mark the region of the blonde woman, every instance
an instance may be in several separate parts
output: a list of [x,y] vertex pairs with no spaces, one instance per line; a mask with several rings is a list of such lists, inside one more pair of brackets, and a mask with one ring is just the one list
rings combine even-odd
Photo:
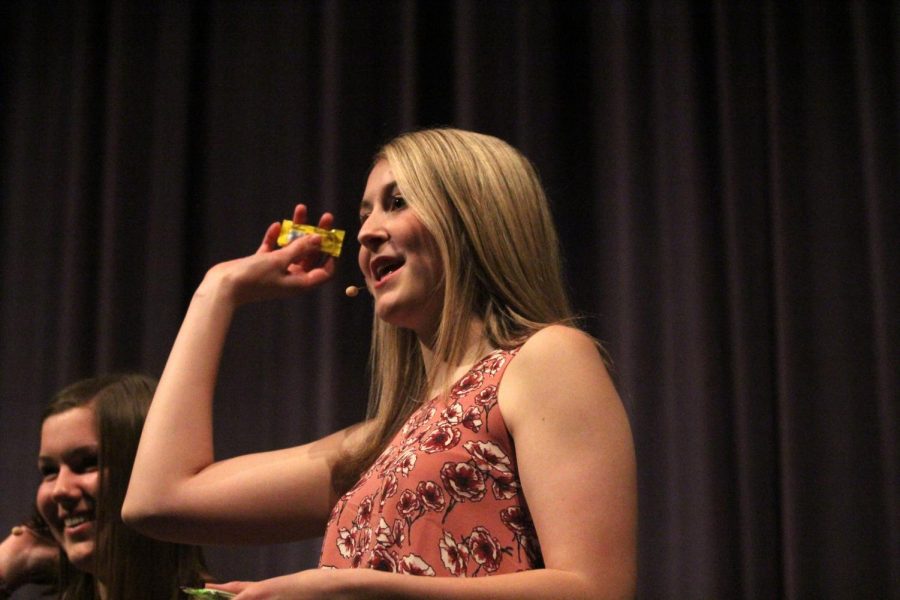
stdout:
[[[401,135],[378,151],[360,204],[359,265],[375,304],[369,420],[303,446],[214,462],[211,411],[219,357],[233,313],[243,303],[304,293],[332,278],[333,259],[321,260],[319,237],[307,236],[277,250],[278,224],[270,225],[256,254],[212,267],[195,293],[163,375],[143,435],[124,508],[124,519],[145,533],[173,541],[213,543],[278,542],[325,534],[319,568],[259,582],[235,582],[220,586],[244,599],[259,598],[622,598],[634,595],[636,575],[636,475],[630,426],[597,344],[575,326],[562,281],[558,243],[543,190],[530,162],[508,144],[490,136],[453,129],[433,129]],[[293,220],[305,223],[307,208],[297,205]],[[330,229],[334,218],[326,212],[317,224]]]

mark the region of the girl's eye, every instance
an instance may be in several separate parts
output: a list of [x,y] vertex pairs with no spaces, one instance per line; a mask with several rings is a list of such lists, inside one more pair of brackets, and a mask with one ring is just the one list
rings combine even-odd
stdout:
[[401,196],[392,196],[390,205],[392,210],[398,210],[406,207],[406,203],[405,199]]
[[57,474],[58,470],[56,467],[46,466],[41,466],[39,469],[41,476],[42,480],[46,481],[51,479]]
[[91,471],[96,470],[98,463],[96,455],[85,455],[75,462],[72,466],[73,470],[80,473],[90,472]]

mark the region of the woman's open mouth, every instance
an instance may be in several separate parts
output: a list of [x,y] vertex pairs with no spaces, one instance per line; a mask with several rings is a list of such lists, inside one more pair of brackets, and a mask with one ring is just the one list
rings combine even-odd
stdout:
[[373,261],[371,270],[376,283],[380,283],[393,273],[401,268],[405,262],[402,258],[378,258]]

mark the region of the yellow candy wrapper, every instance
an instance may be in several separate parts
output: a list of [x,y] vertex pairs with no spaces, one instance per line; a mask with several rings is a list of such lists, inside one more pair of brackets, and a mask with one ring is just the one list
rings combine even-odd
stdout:
[[306,235],[318,234],[322,236],[322,242],[321,251],[335,257],[340,257],[343,240],[345,235],[345,231],[336,229],[328,230],[310,225],[302,224],[295,224],[289,220],[282,221],[281,231],[277,241],[278,245],[282,247],[287,245],[296,238]]

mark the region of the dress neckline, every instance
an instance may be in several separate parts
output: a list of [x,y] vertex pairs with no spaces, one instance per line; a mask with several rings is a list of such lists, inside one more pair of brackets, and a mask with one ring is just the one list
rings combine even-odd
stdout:
[[467,377],[471,375],[479,366],[483,364],[492,356],[498,353],[508,355],[521,346],[517,346],[510,349],[496,348],[487,352],[474,361],[466,371],[452,382],[446,389],[432,396],[426,405],[430,405],[435,403],[443,397],[447,397],[454,388]]

